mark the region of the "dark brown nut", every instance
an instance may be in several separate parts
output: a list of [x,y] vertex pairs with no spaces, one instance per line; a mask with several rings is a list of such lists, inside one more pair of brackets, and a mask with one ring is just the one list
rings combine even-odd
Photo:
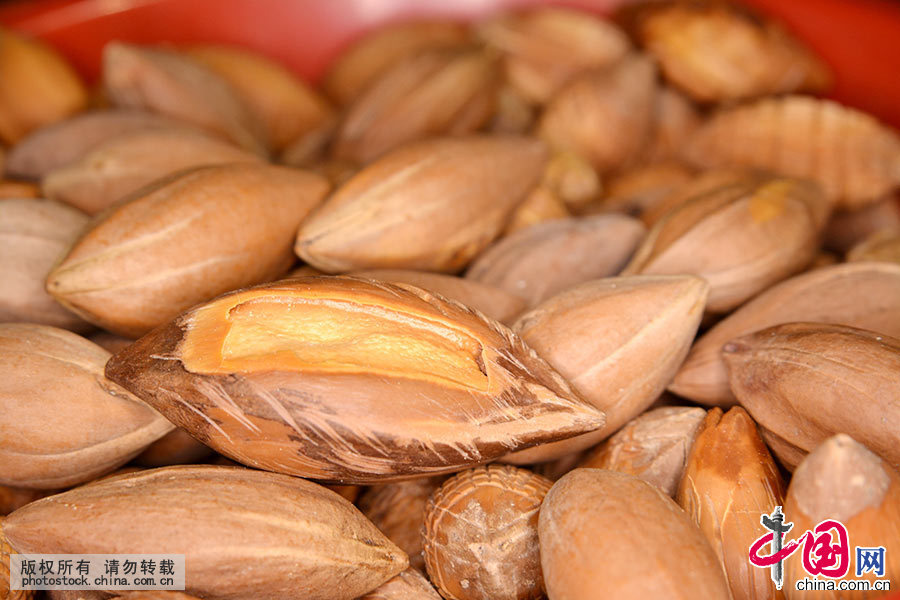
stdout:
[[[817,446],[798,467],[789,486],[784,511],[786,520],[794,523],[792,534],[798,536],[813,529],[823,520],[833,519],[845,525],[851,548],[850,560],[858,560],[852,553],[854,547],[884,548],[884,574],[900,572],[900,474],[870,451],[847,435],[835,435]],[[803,569],[803,561],[796,557],[785,562],[785,581],[789,583],[810,575]],[[854,580],[863,579],[870,581],[884,578],[871,571],[856,575],[852,566],[846,577]],[[801,600],[810,593],[796,590],[794,586],[785,585],[786,597],[791,600]],[[839,592],[819,592],[821,598],[839,598]]]
[[260,164],[241,164],[202,168],[171,176],[139,191],[96,218],[92,224],[47,277],[47,290],[66,307],[105,329],[127,337],[136,337],[175,317],[181,310],[226,291],[272,279],[286,272],[294,262],[291,247],[296,230],[308,213],[323,199],[330,185],[322,178],[309,172]]
[[425,566],[423,533],[425,512],[429,497],[444,481],[444,477],[430,477],[371,486],[360,498],[358,505],[363,514],[368,518],[395,544],[408,554],[411,568],[424,570]]
[[39,489],[54,489],[89,481],[125,463],[172,429],[171,424],[137,398],[103,376],[103,368],[110,354],[98,346],[68,331],[40,325],[0,323],[0,430],[0,484]]
[[469,34],[464,25],[447,21],[428,22],[420,21],[389,25],[375,30],[357,40],[341,53],[330,67],[324,78],[322,86],[327,95],[337,103],[346,106],[366,90],[376,78],[392,66],[406,57],[435,48],[459,46],[468,42]]
[[[407,557],[346,500],[319,485],[297,478],[240,468],[208,466],[184,466],[148,470],[107,479],[29,504],[7,517],[2,528],[13,549],[23,553],[124,554],[145,552],[150,547],[169,554],[184,554],[187,565],[185,592],[210,600],[237,600],[256,596],[277,600],[353,599],[370,591],[407,568]],[[260,553],[265,553],[266,561],[259,560]]]
[[713,550],[691,519],[673,500],[651,485],[632,476],[621,473],[596,469],[575,469],[556,482],[544,499],[539,518],[539,539],[544,578],[548,597],[575,600],[595,600],[599,589],[608,597],[624,600],[665,599],[685,600],[699,598],[725,600],[731,597],[724,574]]
[[740,166],[764,169],[795,177],[814,179],[821,185],[827,196],[837,202],[837,207],[845,209],[862,207],[877,201],[900,184],[900,139],[895,132],[865,113],[825,100],[800,96],[788,96],[761,100],[751,104],[723,109],[698,129],[684,147],[683,154],[686,159],[701,168]]
[[225,136],[243,148],[263,156],[268,152],[264,129],[262,125],[239,98],[235,90],[219,75],[186,55],[166,49],[111,42],[105,46],[103,56],[103,78],[106,92],[114,106],[147,110],[187,122]]
[[555,151],[571,151],[584,157],[601,173],[628,166],[637,159],[650,139],[657,91],[655,67],[647,57],[635,55],[627,58],[604,70],[589,71],[577,77],[561,89],[548,105],[538,124],[538,134]]
[[760,516],[784,504],[784,483],[776,465],[757,430],[756,425],[743,408],[736,407],[723,414],[720,408],[711,409],[702,424],[691,449],[676,498],[678,502],[700,528],[718,556],[726,573],[734,600],[767,600],[780,597],[769,572],[752,566],[747,558],[748,549],[760,535]]
[[226,141],[192,128],[156,128],[126,134],[107,140],[76,161],[46,174],[41,183],[43,193],[48,198],[64,202],[91,215],[98,213],[126,196],[155,181],[187,169],[214,165],[259,162],[259,157],[235,146]]
[[6,174],[13,177],[31,180],[38,180],[51,171],[65,166],[77,160],[105,141],[125,134],[149,129],[177,127],[178,121],[144,111],[107,109],[84,112],[62,121],[36,130],[12,147],[7,158]]
[[723,3],[668,2],[652,5],[644,11],[638,23],[638,33],[642,44],[657,59],[666,78],[696,100],[704,102],[726,102],[761,96],[798,91],[823,91],[830,82],[830,75],[826,66],[798,41],[773,23],[762,21],[742,8]]
[[546,150],[539,141],[520,136],[474,136],[453,138],[442,138],[409,144],[390,153],[363,169],[337,190],[319,210],[304,223],[297,236],[295,251],[304,261],[326,272],[345,272],[355,270],[383,268],[454,272],[459,270],[501,233],[512,212],[538,182],[546,160]]
[[280,151],[299,138],[320,128],[334,119],[334,111],[327,101],[317,92],[279,63],[257,53],[233,46],[217,45],[198,45],[185,50],[188,55],[216,73],[232,86],[246,105],[262,124],[271,147],[276,151]]
[[513,327],[526,343],[563,375],[584,398],[606,414],[607,420],[604,427],[585,435],[525,450],[504,459],[519,464],[550,460],[594,446],[647,409],[659,396],[671,381],[688,352],[701,320],[710,286],[703,280],[692,276],[635,276],[600,279],[577,286],[552,297],[520,317]]
[[660,489],[669,496],[674,497],[683,473],[694,439],[707,411],[697,407],[664,406],[647,411],[633,419],[607,440],[591,451],[579,462],[578,467],[604,469],[633,475]]
[[669,389],[680,396],[708,405],[730,406],[737,402],[729,387],[726,365],[721,353],[722,346],[732,339],[779,324],[800,321],[840,324],[876,331],[900,338],[900,266],[883,263],[860,263],[829,266],[796,276],[768,289],[711,328],[696,342]]
[[773,284],[801,270],[811,262],[818,249],[818,228],[822,221],[815,212],[825,203],[822,194],[816,185],[801,180],[772,178],[756,184],[727,186],[688,201],[670,212],[653,227],[622,274],[693,274],[707,279],[711,288],[706,309],[711,313],[726,313]]
[[624,58],[631,46],[626,35],[614,24],[584,12],[558,7],[547,6],[523,13],[489,20],[478,27],[478,35],[503,55],[505,76],[515,90],[530,102],[545,103],[570,79],[585,70],[609,66]]
[[489,465],[460,473],[445,482],[432,496],[425,514],[425,560],[429,576],[444,597],[451,600],[535,600],[544,596],[544,590],[538,542],[538,516],[541,504],[552,482],[527,470],[508,466]]
[[48,273],[59,258],[77,238],[88,222],[88,218],[78,210],[50,199],[0,199],[0,282],[0,322],[14,321],[40,323],[84,333],[91,328],[89,324],[61,305],[45,291],[44,282]]
[[68,63],[53,49],[42,42],[25,37],[4,28],[0,28],[0,124],[0,143],[14,144],[35,129],[63,119],[85,108],[87,101],[87,92],[84,85]]
[[500,288],[469,279],[448,275],[418,271],[384,269],[386,270],[358,271],[350,275],[364,278],[390,282],[396,284],[406,284],[421,288],[441,295],[484,313],[488,317],[502,323],[511,323],[525,308],[525,303],[518,297]]
[[135,462],[146,467],[158,467],[182,464],[190,464],[203,462],[214,453],[212,449],[193,438],[190,434],[181,429],[177,428],[172,431],[149,446],[139,455],[135,458]]
[[294,475],[350,483],[365,483],[456,471],[530,446],[566,438],[602,427],[604,414],[583,401],[554,370],[505,327],[464,306],[413,287],[345,277],[322,277],[287,280],[227,294],[190,310],[171,323],[157,329],[113,357],[107,365],[107,376],[133,391],[203,443],[244,464]]
[[489,121],[494,111],[496,70],[495,60],[481,49],[469,48],[440,48],[414,54],[398,62],[381,75],[347,108],[335,136],[332,154],[337,158],[365,164],[406,143],[446,134],[463,134],[473,132]]
[[[890,464],[900,465],[900,436],[896,424],[900,418],[900,376],[900,339],[851,327],[813,323],[790,323],[771,328],[733,340],[722,348],[729,369],[731,388],[738,400],[761,425],[800,450],[808,452],[828,437],[837,433],[845,433],[861,440]],[[784,463],[790,457],[778,456]]]
[[466,278],[500,288],[522,299],[529,306],[534,306],[568,288],[587,281],[616,274],[627,262],[644,236],[645,229],[637,220],[623,215],[598,215],[589,217],[562,219],[536,225],[519,231],[500,240],[477,257],[466,273]]

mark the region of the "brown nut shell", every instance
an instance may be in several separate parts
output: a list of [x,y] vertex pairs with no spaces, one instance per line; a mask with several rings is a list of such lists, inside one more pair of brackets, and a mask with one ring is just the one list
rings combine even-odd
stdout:
[[527,344],[559,371],[584,398],[607,415],[605,427],[585,435],[523,451],[505,459],[518,464],[549,460],[593,446],[645,411],[660,395],[671,381],[686,356],[701,321],[709,287],[703,279],[690,276],[635,276],[601,279],[585,283],[554,296],[519,318],[513,327]]
[[731,387],[738,400],[761,425],[799,449],[809,452],[826,438],[837,433],[845,433],[861,440],[891,465],[900,465],[900,436],[896,424],[900,418],[900,339],[869,331],[844,326],[813,323],[789,323],[760,331],[728,342],[722,349],[729,371]]
[[107,375],[134,392],[202,442],[243,464],[290,474],[347,483],[363,483],[450,472],[489,461],[516,450],[598,429],[605,420],[601,412],[585,403],[554,370],[505,327],[468,308],[415,287],[344,277],[324,277],[287,280],[230,293],[190,310],[166,326],[158,328],[113,357],[107,365]]
[[626,264],[643,237],[645,230],[638,220],[622,215],[598,215],[589,217],[562,219],[539,224],[506,236],[480,254],[470,266],[465,278],[501,288],[525,301],[528,306],[534,306],[560,292],[575,285],[598,278],[614,275]]
[[520,136],[474,136],[454,138],[440,138],[406,145],[388,154],[366,167],[335,191],[324,205],[304,223],[297,236],[295,251],[304,261],[326,272],[345,272],[353,270],[384,268],[452,272],[460,270],[502,231],[512,212],[539,180],[546,158],[545,148],[539,141]]
[[828,266],[798,275],[768,289],[718,323],[697,340],[669,388],[674,393],[703,404],[729,406],[737,403],[729,387],[725,361],[721,354],[721,347],[732,339],[779,324],[800,321],[841,324],[879,332],[900,338],[900,266],[883,263],[856,263]]
[[286,272],[294,262],[291,246],[299,224],[324,197],[330,185],[318,175],[293,169],[259,164],[238,164],[203,168],[171,176],[141,190],[99,216],[48,276],[46,289],[66,307],[107,330],[128,337],[137,337],[172,318],[186,308],[228,290],[272,279]]
[[440,600],[440,597],[431,584],[417,569],[409,568],[359,599],[362,600]]
[[768,570],[755,567],[747,560],[747,550],[760,535],[760,516],[784,504],[784,484],[773,459],[760,436],[753,421],[743,408],[736,407],[723,414],[720,408],[711,408],[700,428],[689,455],[676,499],[703,532],[718,556],[726,573],[734,600],[771,600],[783,598],[784,594],[776,588]]
[[73,208],[50,199],[0,199],[0,278],[3,282],[0,292],[0,322],[18,321],[44,324],[80,332],[90,329],[89,324],[61,305],[45,290],[44,282],[49,272],[59,258],[78,237],[88,221],[87,216]]
[[900,229],[895,230],[882,230],[870,236],[855,246],[848,252],[846,257],[848,262],[874,261],[900,264]]
[[900,230],[900,198],[890,195],[885,198],[865,207],[855,210],[835,211],[828,222],[824,234],[824,247],[835,252],[844,253],[868,237],[884,229]]
[[184,554],[187,565],[185,592],[211,600],[236,600],[251,597],[278,599],[353,599],[368,592],[408,567],[406,555],[386,538],[346,500],[316,484],[301,479],[246,469],[211,466],[186,466],[147,470],[112,478],[29,504],[6,518],[3,528],[13,548],[24,553],[122,554],[148,552]]
[[425,561],[430,577],[445,598],[452,600],[534,600],[543,597],[543,582],[538,545],[538,516],[541,504],[552,482],[527,470],[508,466],[489,465],[460,473],[445,482],[432,496],[425,515]]
[[707,412],[698,407],[664,406],[644,412],[629,422],[607,440],[592,450],[578,463],[577,467],[611,470],[633,475],[658,488],[671,497],[675,495],[697,432]]
[[54,489],[89,481],[125,463],[153,442],[172,430],[172,425],[156,412],[124,389],[103,376],[104,366],[110,354],[98,346],[68,331],[40,325],[9,323],[0,325],[0,412],[4,417],[0,422],[0,484],[39,489]]
[[630,475],[597,469],[574,469],[555,483],[545,498],[540,512],[539,533],[542,566],[548,597],[575,600],[592,600],[600,589],[609,597],[626,600],[703,598],[725,600],[731,597],[724,574],[713,550],[687,514],[670,498],[654,487]]

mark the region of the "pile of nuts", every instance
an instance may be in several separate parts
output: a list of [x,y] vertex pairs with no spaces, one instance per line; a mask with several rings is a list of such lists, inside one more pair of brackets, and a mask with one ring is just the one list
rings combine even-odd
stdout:
[[596,598],[803,599],[793,582],[805,576],[799,557],[785,562],[784,589],[748,560],[750,546],[766,532],[759,519],[780,506],[797,536],[826,518],[842,521],[854,545],[886,548],[886,577],[900,577],[900,208],[900,136],[869,115],[810,94],[828,91],[830,73],[820,60],[779,26],[722,2],[665,1],[633,6],[610,20],[564,8],[537,8],[468,25],[439,21],[394,24],[368,33],[345,48],[315,89],[265,56],[234,47],[106,45],[101,86],[90,91],[60,56],[40,42],[0,29],[0,229],[0,600],[34,598],[34,592],[9,590],[9,554],[184,554],[186,592],[51,591],[49,599],[308,599],[586,600]]

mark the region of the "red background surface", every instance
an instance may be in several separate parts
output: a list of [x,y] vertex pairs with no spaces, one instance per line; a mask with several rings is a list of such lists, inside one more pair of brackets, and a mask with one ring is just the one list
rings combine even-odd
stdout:
[[[89,79],[96,79],[102,46],[111,39],[139,42],[228,42],[250,47],[288,64],[301,75],[314,81],[342,46],[362,32],[387,22],[427,17],[470,19],[505,9],[542,4],[562,4],[604,13],[626,0],[278,0],[21,0],[0,6],[0,22],[41,37],[63,52]],[[744,0],[764,12],[778,18],[829,62],[837,75],[832,98],[864,109],[900,128],[900,2],[889,0]]]

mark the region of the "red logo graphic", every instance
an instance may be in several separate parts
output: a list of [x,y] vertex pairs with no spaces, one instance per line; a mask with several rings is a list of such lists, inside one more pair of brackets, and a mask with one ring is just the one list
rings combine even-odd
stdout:
[[768,556],[760,556],[760,550],[774,540],[774,532],[768,533],[756,540],[750,549],[750,562],[757,567],[769,567],[781,562],[802,546],[803,550],[803,566],[810,575],[820,575],[831,578],[844,578],[850,570],[849,538],[845,526],[840,522],[833,520],[824,520],[813,529],[807,531],[800,537],[788,543]]

